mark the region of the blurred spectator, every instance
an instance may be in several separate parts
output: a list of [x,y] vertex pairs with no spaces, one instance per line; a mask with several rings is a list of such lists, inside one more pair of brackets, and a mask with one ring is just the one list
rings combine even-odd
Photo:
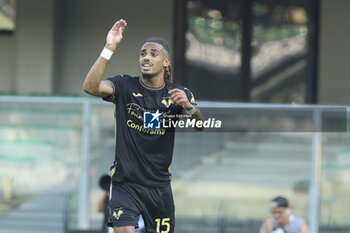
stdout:
[[266,219],[266,220],[262,225],[260,229],[259,233],[308,233],[308,229],[304,219],[296,217],[291,214],[290,206],[288,200],[285,196],[276,196],[271,202],[271,210],[272,216]]
[[111,179],[111,177],[107,174],[102,176],[101,177],[99,180],[99,185],[102,190],[104,190],[104,194],[101,197],[98,204],[98,212],[103,213],[104,213],[104,216],[102,228],[102,232],[107,233],[107,225],[109,217],[109,190]]
[[[102,227],[102,231],[103,233],[107,233],[109,229],[113,232],[112,228],[108,228],[107,229],[107,225],[109,220],[109,193],[111,178],[108,174],[101,176],[101,177],[99,181],[99,185],[102,190],[104,190],[104,194],[101,197],[98,204],[98,208],[97,208],[99,213],[104,213],[104,218]],[[140,216],[140,218],[138,222],[139,227],[136,230],[136,232],[140,232],[138,233],[144,232],[144,222],[142,216]]]

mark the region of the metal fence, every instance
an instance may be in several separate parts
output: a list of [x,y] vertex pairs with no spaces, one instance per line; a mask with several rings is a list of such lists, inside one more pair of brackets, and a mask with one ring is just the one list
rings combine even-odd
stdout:
[[[262,221],[269,213],[268,201],[279,193],[287,194],[291,199],[294,213],[307,219],[311,233],[317,233],[320,226],[349,227],[341,209],[350,204],[350,190],[346,184],[350,178],[349,116],[349,107],[341,106],[254,104],[205,102],[199,100],[198,105],[206,117],[222,120],[223,128],[198,132],[178,131],[175,141],[174,161],[172,166],[173,180],[173,189],[176,203],[178,219],[193,219],[193,223],[200,219],[219,219],[219,222],[228,222]],[[95,98],[34,97],[0,96],[0,177],[3,185],[1,190],[2,205],[7,207],[3,215],[10,213],[14,209],[11,200],[25,196],[33,197],[43,192],[60,192],[64,195],[72,194],[70,208],[76,210],[75,220],[69,219],[71,225],[79,229],[98,228],[102,218],[95,209],[101,193],[97,185],[99,177],[107,172],[114,156],[114,131],[113,106]],[[179,225],[176,232],[190,232]],[[215,226],[223,233],[225,224]],[[28,199],[22,198],[24,204]]]

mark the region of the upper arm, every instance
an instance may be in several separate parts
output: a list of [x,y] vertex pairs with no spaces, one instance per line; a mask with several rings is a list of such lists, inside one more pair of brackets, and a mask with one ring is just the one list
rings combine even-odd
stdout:
[[308,228],[306,223],[305,223],[301,226],[300,231],[300,233],[308,233]]
[[99,85],[99,94],[101,94],[97,96],[99,96],[103,98],[104,98],[114,95],[115,91],[115,88],[113,83],[109,80],[102,80]]
[[127,75],[118,75],[116,76],[110,77],[100,82],[100,90],[101,95],[100,95],[103,99],[104,100],[110,102],[117,102],[120,92],[123,92],[128,84],[131,77]]
[[112,82],[111,84],[109,80],[103,80],[99,83],[98,87],[92,88],[87,84],[84,83],[84,91],[89,94],[95,96],[101,97],[104,98],[114,94],[114,87]]

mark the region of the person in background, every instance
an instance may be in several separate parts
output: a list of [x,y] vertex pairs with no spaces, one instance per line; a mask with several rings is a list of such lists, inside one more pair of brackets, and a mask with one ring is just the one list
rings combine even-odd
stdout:
[[97,209],[99,213],[103,213],[104,215],[103,223],[102,227],[102,231],[103,233],[107,233],[107,225],[109,217],[109,207],[108,209],[109,203],[109,189],[111,181],[111,178],[108,174],[101,176],[99,180],[99,185],[100,187],[104,192],[99,201]]
[[270,202],[272,216],[266,219],[262,225],[260,229],[259,233],[308,233],[308,228],[306,223],[304,219],[295,216],[291,214],[291,209],[287,197],[283,196],[277,196]]

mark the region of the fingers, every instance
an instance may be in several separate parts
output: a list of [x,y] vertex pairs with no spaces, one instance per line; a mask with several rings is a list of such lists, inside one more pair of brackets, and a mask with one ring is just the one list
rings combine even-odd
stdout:
[[174,101],[176,97],[177,99],[182,96],[186,96],[186,95],[183,90],[182,90],[175,88],[176,89],[172,89],[167,92],[171,95],[170,98]]
[[170,99],[177,104],[180,104],[181,106],[181,104],[186,102],[187,98],[182,96],[176,96]]
[[127,25],[126,21],[125,24],[119,28],[119,32],[122,33],[126,27]]
[[180,105],[184,107],[184,105],[185,105],[189,102],[187,97],[184,91],[176,88],[175,89],[171,89],[168,93],[171,95],[170,98],[170,99],[178,105]]
[[185,94],[183,90],[176,88],[172,89],[167,92],[172,95],[172,94],[179,93],[184,93]]
[[121,19],[122,20],[118,20],[120,21],[119,30],[121,30],[121,32],[124,31],[125,27],[127,26],[127,22],[125,20]]
[[124,31],[125,27],[127,26],[127,22],[123,19],[118,20],[114,25],[113,25],[111,30],[117,31],[121,32]]

